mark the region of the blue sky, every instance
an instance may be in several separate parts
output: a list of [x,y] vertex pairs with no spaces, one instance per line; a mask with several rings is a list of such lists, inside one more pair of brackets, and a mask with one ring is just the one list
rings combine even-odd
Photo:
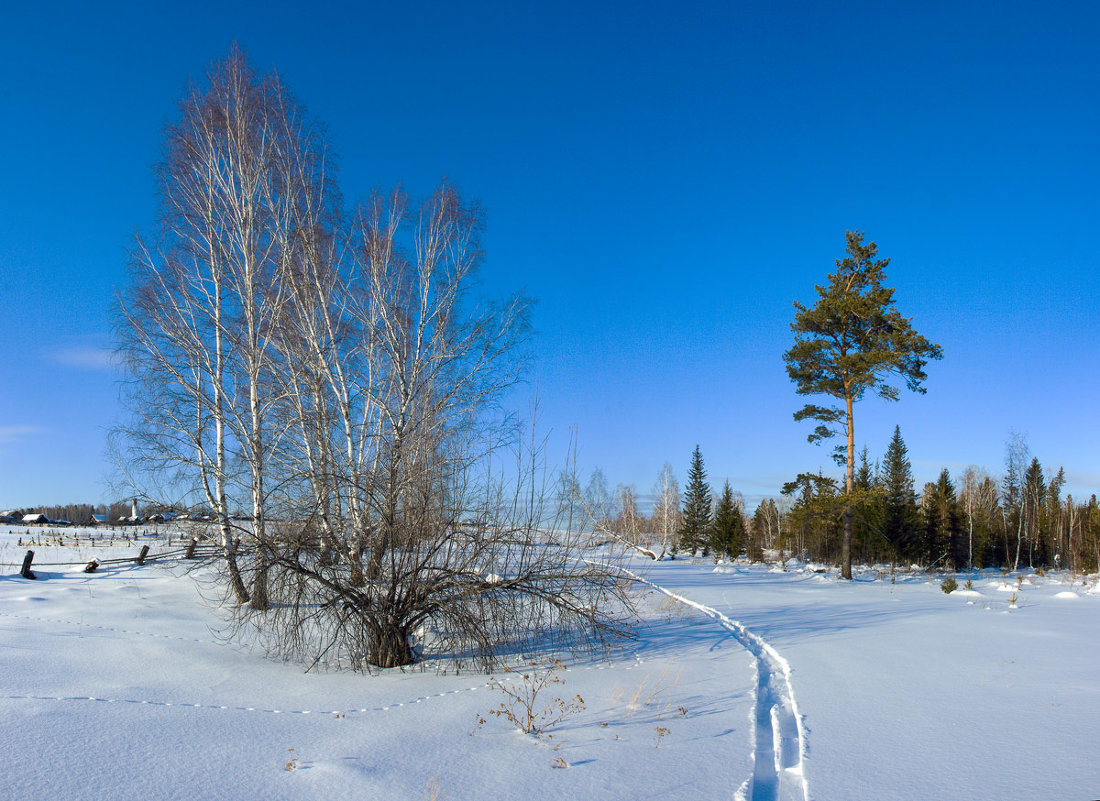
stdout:
[[773,493],[800,470],[834,469],[827,448],[805,443],[810,426],[790,418],[801,403],[782,366],[795,299],[808,303],[843,250],[845,229],[863,230],[888,258],[899,308],[946,356],[929,367],[928,394],[889,404],[870,397],[856,406],[856,443],[881,456],[896,423],[901,426],[919,482],[975,462],[998,474],[1010,430],[1022,432],[1045,467],[1065,466],[1075,496],[1100,491],[1100,429],[1096,422],[1100,232],[1097,193],[1100,152],[1100,7],[1082,3],[650,3],[191,4],[171,12],[155,4],[45,4],[6,8],[0,32],[0,282],[6,302],[0,352],[6,378],[0,397],[0,507],[108,500],[105,434],[119,417],[117,378],[106,361],[112,293],[125,279],[126,250],[134,230],[150,230],[157,209],[153,178],[164,127],[185,87],[238,41],[259,70],[277,69],[298,99],[326,124],[341,161],[341,186],[350,200],[399,181],[414,193],[427,193],[446,175],[488,210],[484,283],[491,294],[524,288],[534,298],[542,424],[558,454],[575,426],[582,464],[647,493],[667,460],[683,481],[692,449],[699,443],[714,484],[726,477],[750,499]]

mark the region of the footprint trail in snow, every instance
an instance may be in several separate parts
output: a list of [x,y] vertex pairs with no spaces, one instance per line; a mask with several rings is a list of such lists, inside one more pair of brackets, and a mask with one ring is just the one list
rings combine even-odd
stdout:
[[757,679],[755,693],[753,744],[753,774],[739,789],[736,797],[744,801],[808,801],[809,797],[803,762],[805,751],[804,731],[790,679],[790,665],[774,648],[740,622],[729,618],[717,610],[677,594],[624,568],[618,568],[634,579],[679,602],[698,610],[724,627],[754,656]]

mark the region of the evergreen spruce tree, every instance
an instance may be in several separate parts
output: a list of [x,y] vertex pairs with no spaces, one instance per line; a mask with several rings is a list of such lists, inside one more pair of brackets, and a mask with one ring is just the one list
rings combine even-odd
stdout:
[[680,533],[680,549],[695,555],[699,550],[703,550],[705,556],[708,550],[708,542],[711,519],[711,492],[706,480],[706,473],[698,444],[694,451],[689,472]]
[[[1058,555],[1058,549],[1057,544],[1060,538],[1063,521],[1064,508],[1060,494],[1065,482],[1064,468],[1060,467],[1056,475],[1051,478],[1047,487],[1047,495],[1044,505],[1043,524],[1040,537],[1042,560],[1042,564],[1047,565],[1053,564]],[[1068,551],[1062,558],[1063,566],[1069,555]]]
[[[836,480],[819,474],[800,473],[794,481],[785,482],[780,494],[797,499],[787,514],[796,554],[802,559],[832,559],[827,546],[838,517],[837,491]],[[754,518],[754,526],[760,512],[759,508]]]
[[975,528],[974,557],[974,564],[978,566],[1005,564],[1007,551],[1002,553],[998,562],[997,544],[1004,539],[996,537],[996,525],[1003,522],[998,501],[998,493],[995,481],[986,475],[978,489],[978,498],[981,504],[977,524]]
[[860,453],[860,462],[854,477],[854,482],[857,489],[871,489],[874,483],[875,477],[875,471],[869,461],[868,447],[865,444]]
[[921,505],[924,527],[922,554],[925,564],[936,565],[953,570],[967,561],[966,550],[962,541],[962,532],[955,487],[945,467],[936,482],[929,482],[926,486]]
[[736,559],[743,549],[745,536],[744,523],[740,510],[734,500],[728,479],[724,484],[722,493],[716,506],[714,519],[711,529],[711,548],[715,554],[723,554],[730,559]]
[[795,302],[797,313],[791,328],[795,335],[795,344],[784,354],[788,375],[796,384],[799,395],[823,395],[841,402],[842,406],[807,405],[793,415],[796,421],[811,419],[819,422],[808,440],[815,443],[843,433],[847,447],[838,447],[837,461],[846,465],[844,528],[841,553],[842,578],[851,579],[851,549],[855,460],[853,404],[871,390],[886,400],[897,400],[900,392],[889,380],[900,378],[910,390],[923,393],[926,360],[942,358],[942,349],[918,334],[894,306],[893,289],[883,286],[888,259],[877,259],[876,243],[863,244],[863,233],[848,231],[846,235],[846,258],[836,260],[836,272],[828,276],[828,285],[815,287],[819,297],[812,309]]
[[764,562],[764,553],[763,546],[768,526],[768,509],[766,501],[762,501],[754,512],[747,548],[747,556],[751,562]]
[[1087,536],[1094,546],[1094,550],[1096,561],[1096,570],[1100,573],[1100,504],[1098,504],[1096,494],[1092,494],[1085,511],[1085,521],[1084,526],[1087,532]]
[[881,542],[880,532],[882,520],[882,493],[876,490],[877,475],[869,460],[868,449],[866,444],[860,452],[860,461],[854,477],[852,505],[853,509],[852,534],[852,552],[856,561],[867,563],[875,561],[876,545]]
[[917,546],[919,519],[911,465],[907,457],[907,450],[900,433],[900,426],[896,426],[895,431],[885,455],[882,477],[884,495],[882,532],[891,549],[893,559],[912,557]]
[[1029,547],[1029,566],[1033,568],[1045,565],[1048,557],[1046,540],[1044,534],[1047,527],[1050,510],[1048,499],[1048,490],[1043,470],[1038,459],[1034,457],[1024,476],[1023,486],[1025,517],[1026,515],[1025,530]]

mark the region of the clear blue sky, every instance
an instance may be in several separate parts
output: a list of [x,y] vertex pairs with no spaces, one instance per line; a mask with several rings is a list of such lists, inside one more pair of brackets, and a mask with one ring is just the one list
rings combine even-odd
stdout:
[[901,310],[946,356],[929,367],[928,394],[889,404],[870,397],[856,407],[856,441],[879,457],[899,423],[920,482],[973,462],[999,474],[1009,429],[1020,431],[1046,467],[1065,466],[1074,495],[1100,491],[1100,427],[1097,423],[1100,247],[1100,6],[1086,3],[651,3],[190,3],[170,11],[155,3],[42,3],[8,4],[0,28],[0,283],[5,301],[0,339],[0,507],[106,500],[105,433],[119,416],[117,379],[106,361],[111,295],[125,277],[125,252],[134,229],[149,230],[156,210],[152,167],[184,86],[238,41],[259,70],[277,69],[302,103],[327,124],[341,159],[343,191],[351,200],[398,181],[422,194],[447,175],[488,209],[486,284],[493,293],[523,288],[536,299],[537,377],[545,427],[559,451],[571,426],[578,431],[581,465],[648,493],[666,460],[684,480],[691,451],[699,443],[713,483],[725,478],[752,500],[803,470],[834,469],[826,447],[806,444],[810,426],[790,418],[801,403],[782,367],[795,299],[808,303],[843,249],[845,228],[863,230],[892,261],[887,273]]

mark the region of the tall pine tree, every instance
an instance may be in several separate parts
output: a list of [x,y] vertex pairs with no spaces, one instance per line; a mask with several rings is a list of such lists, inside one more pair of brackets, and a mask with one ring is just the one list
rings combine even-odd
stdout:
[[708,539],[711,520],[711,492],[706,480],[706,473],[698,444],[693,453],[685,496],[680,535],[680,550],[689,551],[694,555],[700,550],[706,551],[708,547]]
[[845,492],[850,497],[844,511],[844,530],[841,553],[842,577],[851,580],[851,549],[855,458],[853,405],[871,389],[886,400],[898,400],[900,390],[889,382],[895,378],[902,379],[909,389],[922,393],[926,360],[942,358],[942,349],[918,334],[894,306],[893,289],[882,285],[889,259],[877,259],[876,243],[864,244],[862,232],[847,231],[846,258],[836,260],[836,272],[828,276],[828,285],[815,287],[819,297],[812,309],[795,302],[797,313],[791,328],[795,335],[795,343],[784,355],[788,373],[800,395],[823,395],[841,402],[842,406],[807,405],[793,415],[796,421],[811,419],[819,421],[809,440],[814,443],[843,433],[847,446],[839,448],[838,461],[846,466]]

